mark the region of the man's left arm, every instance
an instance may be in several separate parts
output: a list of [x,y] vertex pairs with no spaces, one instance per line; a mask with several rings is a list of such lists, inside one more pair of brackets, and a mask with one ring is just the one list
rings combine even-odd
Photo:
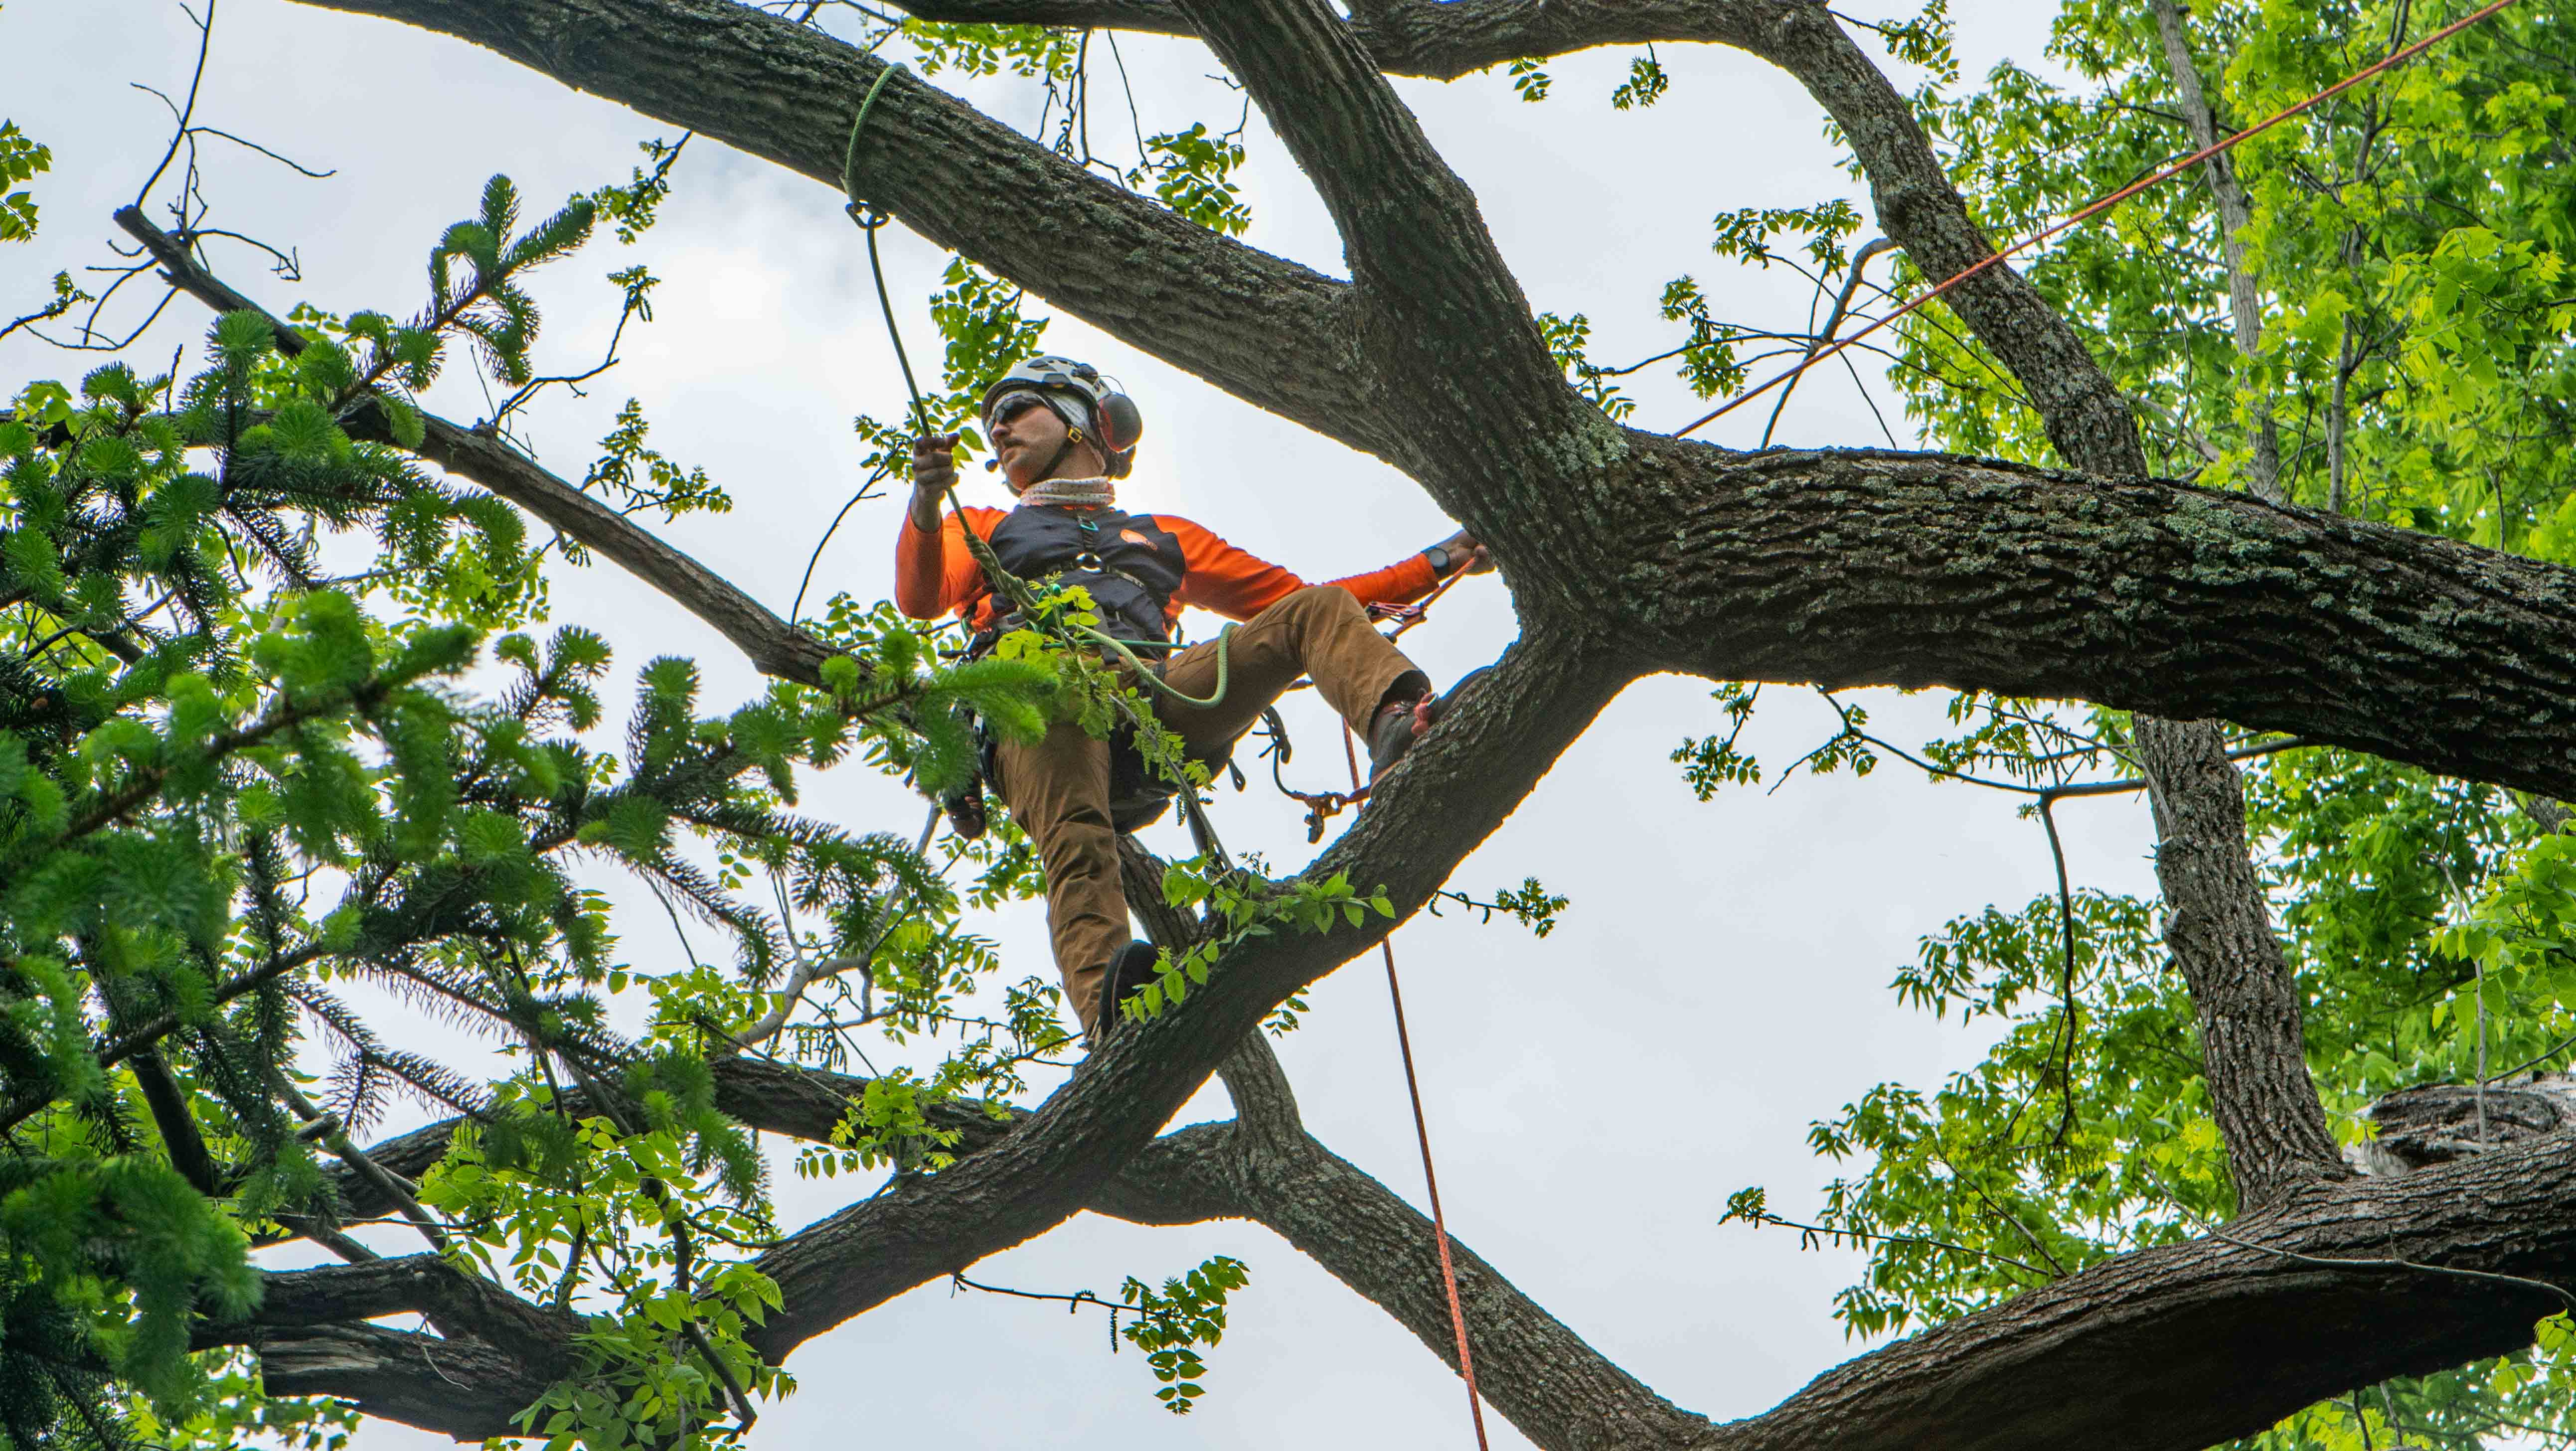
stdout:
[[[1292,572],[1233,545],[1190,521],[1168,516],[1156,516],[1183,546],[1187,574],[1174,601],[1243,621],[1307,585]],[[1415,552],[1383,568],[1327,582],[1354,595],[1363,604],[1403,604],[1427,595],[1447,573],[1491,569],[1484,550],[1462,531],[1429,550]],[[1435,567],[1434,552],[1440,554],[1442,569]]]

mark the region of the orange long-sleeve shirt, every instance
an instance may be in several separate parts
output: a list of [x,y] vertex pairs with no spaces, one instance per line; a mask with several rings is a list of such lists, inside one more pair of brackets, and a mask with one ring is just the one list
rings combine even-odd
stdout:
[[[1297,575],[1234,545],[1179,515],[1151,515],[1155,524],[1175,537],[1183,550],[1185,575],[1166,612],[1173,623],[1185,607],[1198,607],[1241,621],[1308,585]],[[959,515],[951,512],[937,534],[920,530],[907,513],[897,540],[895,601],[906,616],[927,620],[952,610],[979,629],[990,624],[995,614],[989,588],[966,546]],[[1366,604],[1403,604],[1429,593],[1438,577],[1423,554],[1415,553],[1381,569],[1330,581]],[[1007,511],[967,505],[962,518],[978,537],[988,539]]]

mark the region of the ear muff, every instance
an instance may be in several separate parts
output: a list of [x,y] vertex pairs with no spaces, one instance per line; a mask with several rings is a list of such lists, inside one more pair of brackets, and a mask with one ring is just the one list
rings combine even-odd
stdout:
[[1140,440],[1142,429],[1141,410],[1124,392],[1109,392],[1098,400],[1096,411],[1102,442],[1111,452],[1124,453],[1134,450]]

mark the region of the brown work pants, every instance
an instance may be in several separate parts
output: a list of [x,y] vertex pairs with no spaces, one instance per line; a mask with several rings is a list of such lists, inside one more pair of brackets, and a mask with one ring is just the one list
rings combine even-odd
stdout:
[[[1110,812],[1111,745],[1061,721],[1033,745],[1002,742],[997,749],[998,788],[1020,828],[1033,840],[1045,869],[1051,943],[1067,994],[1087,1032],[1097,1018],[1105,966],[1131,939]],[[1157,719],[1182,738],[1194,758],[1220,760],[1278,696],[1301,675],[1310,675],[1323,698],[1365,741],[1375,712],[1401,682],[1427,690],[1427,679],[1373,627],[1357,598],[1336,586],[1313,586],[1286,597],[1235,629],[1228,645],[1228,688],[1217,705],[1194,708],[1148,687]],[[1178,651],[1165,661],[1162,677],[1178,691],[1203,698],[1215,692],[1218,643],[1209,640]]]

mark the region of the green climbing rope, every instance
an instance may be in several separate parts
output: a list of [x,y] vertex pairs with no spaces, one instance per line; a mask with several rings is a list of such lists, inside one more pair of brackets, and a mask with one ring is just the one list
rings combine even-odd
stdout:
[[897,63],[885,65],[866,93],[857,111],[845,149],[844,188],[849,198],[851,216],[864,227],[872,226],[862,213],[873,214],[881,222],[885,213],[864,200],[859,191],[857,167],[858,148],[868,118],[877,99],[893,76],[902,66]]

